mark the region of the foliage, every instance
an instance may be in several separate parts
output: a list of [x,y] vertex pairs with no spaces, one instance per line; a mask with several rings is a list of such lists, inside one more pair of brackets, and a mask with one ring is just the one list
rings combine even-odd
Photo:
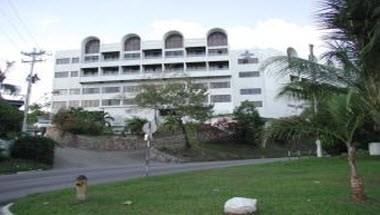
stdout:
[[243,101],[239,107],[235,108],[234,113],[234,118],[237,122],[237,130],[236,128],[237,137],[241,143],[249,144],[253,144],[257,145],[261,139],[262,128],[264,123],[255,107],[254,102],[248,101]]
[[0,100],[0,137],[7,137],[11,136],[11,133],[16,133],[21,131],[21,127],[23,118],[23,113],[16,108],[3,101]]
[[48,113],[42,110],[42,105],[35,103],[31,105],[30,104],[29,109],[28,118],[28,124],[33,124],[37,122],[38,122],[38,118],[42,116],[47,116],[48,114]]
[[143,134],[142,127],[143,129],[144,124],[148,122],[146,119],[136,117],[132,117],[134,118],[128,119],[126,121],[126,125],[125,130],[132,134],[136,135],[140,135]]
[[166,82],[161,85],[146,85],[142,86],[142,92],[135,97],[138,106],[150,108],[156,111],[161,111],[166,113],[166,121],[174,124],[171,126],[178,126],[182,131],[185,136],[186,144],[187,149],[191,147],[187,130],[186,131],[185,121],[190,122],[202,122],[211,117],[212,111],[212,106],[205,104],[208,95],[207,94],[205,89],[199,89],[194,84],[189,81],[183,82]]
[[0,67],[0,101],[2,98],[1,94],[2,92],[6,92],[11,95],[12,95],[16,94],[19,90],[20,89],[16,86],[11,84],[3,83],[3,82],[6,78],[6,73],[9,72],[9,71],[15,62],[13,61],[7,61],[6,64],[5,68],[3,71]]
[[30,160],[43,163],[48,165],[52,165],[54,161],[54,150],[56,143],[55,141],[49,138],[38,136],[22,136],[17,139],[11,148],[11,157],[14,158]]
[[75,134],[99,135],[103,134],[105,128],[110,127],[110,122],[114,119],[108,115],[108,113],[101,111],[87,111],[81,108],[71,108],[67,110],[62,109],[53,117],[53,122],[57,128],[61,129],[61,130]]

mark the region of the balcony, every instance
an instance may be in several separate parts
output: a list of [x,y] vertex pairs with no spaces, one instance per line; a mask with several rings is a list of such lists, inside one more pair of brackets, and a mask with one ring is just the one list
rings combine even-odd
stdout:
[[195,62],[193,63],[186,63],[186,70],[189,71],[203,71],[201,70],[206,71],[207,69],[206,62]]
[[162,72],[162,65],[160,64],[153,64],[149,65],[143,65],[143,69],[144,73],[158,73]]
[[208,49],[208,55],[211,56],[220,56],[227,55],[228,53],[228,49],[226,48],[219,48],[217,49]]
[[103,67],[101,68],[102,72],[102,75],[105,76],[114,75],[118,75],[119,73],[119,67]]
[[164,65],[165,69],[165,72],[183,72],[184,70],[184,64],[182,63],[178,63],[176,64],[166,64]]
[[150,49],[148,50],[143,50],[145,60],[146,59],[153,59],[162,58],[162,49]]
[[99,60],[99,55],[95,54],[97,55],[88,55],[84,56],[84,63],[89,63],[98,62]]
[[227,61],[217,61],[215,62],[209,62],[209,70],[228,70],[229,68],[229,62]]
[[118,52],[106,52],[102,53],[102,60],[105,61],[116,61],[120,59],[120,53]]
[[137,53],[124,53],[124,59],[127,60],[135,60],[140,59],[141,55],[139,52]]
[[165,51],[165,56],[166,58],[170,58],[183,57],[184,55],[184,51],[182,50],[177,50],[175,51]]
[[202,57],[206,55],[206,48],[204,47],[188,47],[190,48],[186,48],[186,53],[187,57]]
[[84,77],[95,77],[99,75],[99,71],[98,68],[85,68],[81,69],[81,76]]
[[131,66],[123,66],[122,69],[122,74],[136,74],[140,73],[140,66],[138,65],[135,65]]

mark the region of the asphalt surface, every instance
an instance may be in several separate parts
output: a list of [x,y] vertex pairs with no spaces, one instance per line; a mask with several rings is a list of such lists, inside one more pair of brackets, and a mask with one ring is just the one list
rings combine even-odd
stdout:
[[[145,166],[142,164],[131,164],[131,165],[91,168],[75,168],[59,169],[44,171],[38,171],[28,172],[10,175],[4,175],[0,176],[0,205],[4,205],[17,199],[34,193],[38,193],[73,187],[74,179],[79,175],[83,174],[87,176],[90,186],[96,184],[119,181],[140,177],[144,177],[145,173]],[[205,162],[184,163],[180,164],[156,163],[152,164],[150,170],[150,175],[160,175],[180,172],[184,172],[209,169],[252,164],[260,164],[288,160],[288,158],[269,158],[267,159],[259,159],[243,160],[227,161]]]

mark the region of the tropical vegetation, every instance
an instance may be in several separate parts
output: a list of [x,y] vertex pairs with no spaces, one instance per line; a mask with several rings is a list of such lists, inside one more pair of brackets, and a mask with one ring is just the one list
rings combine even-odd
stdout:
[[71,108],[69,109],[61,109],[54,115],[53,120],[53,124],[59,129],[65,132],[69,132],[74,134],[95,135],[100,135],[104,133],[107,128],[111,126],[111,122],[113,118],[109,116],[109,114],[103,111],[88,111],[81,108]]
[[282,75],[292,75],[301,80],[292,82],[284,87],[279,95],[292,97],[307,102],[309,106],[302,115],[295,117],[274,121],[267,135],[274,137],[280,137],[298,138],[302,136],[313,136],[321,139],[326,143],[334,143],[343,142],[346,146],[348,157],[348,163],[350,168],[352,196],[354,201],[364,201],[366,197],[362,178],[358,172],[356,158],[357,147],[360,140],[355,139],[364,126],[370,124],[374,130],[378,129],[380,124],[380,65],[378,61],[380,57],[380,2],[369,0],[323,0],[321,9],[318,14],[318,20],[321,27],[326,30],[326,41],[329,46],[329,51],[322,56],[322,63],[318,63],[312,52],[307,60],[298,57],[294,49],[288,49],[288,56],[274,57],[263,66],[264,70],[268,65],[275,65]]

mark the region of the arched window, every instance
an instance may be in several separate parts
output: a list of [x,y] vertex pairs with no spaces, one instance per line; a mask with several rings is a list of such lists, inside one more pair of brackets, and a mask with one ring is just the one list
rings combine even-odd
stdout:
[[227,36],[224,32],[220,31],[216,31],[209,33],[207,38],[207,42],[208,46],[226,46],[227,44]]
[[85,54],[99,53],[100,49],[100,40],[98,39],[92,39],[88,41],[87,41],[85,45]]
[[137,36],[132,36],[128,38],[127,38],[124,43],[124,51],[139,51],[141,47],[141,39]]
[[178,33],[173,33],[175,34],[170,34],[170,35],[166,37],[165,42],[165,47],[166,49],[183,48],[183,37],[182,35]]

